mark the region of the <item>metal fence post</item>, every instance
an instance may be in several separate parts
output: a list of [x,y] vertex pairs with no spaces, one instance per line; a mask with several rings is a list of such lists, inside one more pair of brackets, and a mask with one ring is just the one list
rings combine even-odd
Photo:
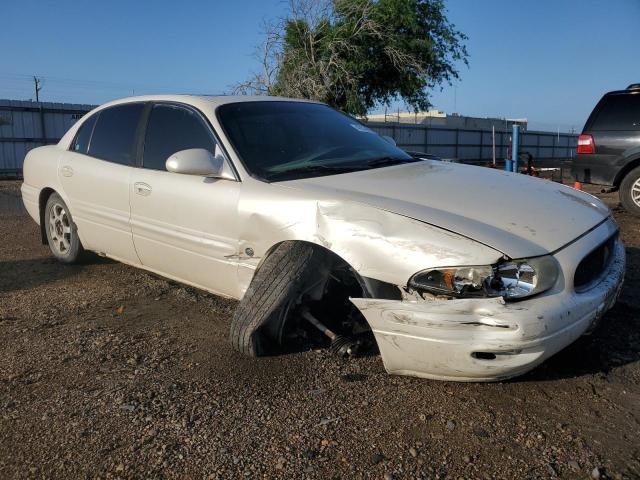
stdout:
[[517,173],[518,171],[518,157],[519,135],[519,125],[515,123],[512,126],[512,151],[513,171]]
[[495,133],[495,127],[496,126],[492,125],[492,159],[493,165],[495,168],[496,164],[496,152]]
[[459,159],[459,130],[457,127],[455,130],[455,151],[454,158]]
[[45,125],[45,123],[44,112],[43,107],[41,102],[39,105],[39,115],[41,130],[42,143],[43,145],[47,145],[47,137]]
[[424,152],[428,154],[429,137],[428,138],[429,133],[429,129],[430,128],[426,127],[424,129]]

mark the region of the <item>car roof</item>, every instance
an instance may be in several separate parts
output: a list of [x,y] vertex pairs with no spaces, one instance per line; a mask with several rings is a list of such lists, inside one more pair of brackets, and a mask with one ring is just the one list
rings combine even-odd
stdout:
[[170,94],[166,95],[150,95],[126,97],[108,102],[100,106],[100,108],[121,104],[135,102],[140,102],[159,101],[183,103],[204,109],[214,109],[221,105],[233,103],[248,102],[282,101],[308,103],[321,103],[315,101],[303,99],[297,99],[282,97],[262,95],[212,95],[176,94]]
[[625,89],[616,90],[608,92],[603,96],[622,94],[635,94],[640,93],[640,84],[631,84],[630,86]]

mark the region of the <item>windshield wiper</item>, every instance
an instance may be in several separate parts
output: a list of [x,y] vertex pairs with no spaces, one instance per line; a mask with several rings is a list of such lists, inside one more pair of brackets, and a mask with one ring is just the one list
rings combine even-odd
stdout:
[[388,156],[374,159],[364,163],[338,166],[336,165],[312,164],[275,172],[269,172],[267,175],[267,180],[283,180],[291,175],[295,176],[298,174],[334,174],[345,173],[364,170],[384,166],[389,166],[397,164],[414,162],[419,161],[412,158],[401,158]]
[[412,158],[402,158],[386,156],[387,157],[381,157],[370,161],[365,164],[366,167],[372,167],[389,166],[404,163],[409,163],[418,161]]
[[294,168],[278,172],[270,172],[269,177],[271,179],[288,176],[292,174],[321,173],[325,173],[329,174],[336,173],[345,173],[364,169],[368,168],[368,165],[346,166],[316,165],[308,165],[300,167]]

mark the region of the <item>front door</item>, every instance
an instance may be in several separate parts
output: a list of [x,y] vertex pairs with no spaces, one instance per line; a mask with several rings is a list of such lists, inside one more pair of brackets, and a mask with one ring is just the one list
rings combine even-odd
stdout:
[[216,153],[216,140],[211,130],[198,112],[186,106],[158,103],[151,109],[145,135],[141,167],[133,170],[130,185],[131,211],[131,225],[135,247],[142,264],[149,269],[183,282],[226,296],[237,297],[237,206],[241,183],[237,181],[166,172],[165,163],[168,157],[179,151],[192,148],[204,148]]

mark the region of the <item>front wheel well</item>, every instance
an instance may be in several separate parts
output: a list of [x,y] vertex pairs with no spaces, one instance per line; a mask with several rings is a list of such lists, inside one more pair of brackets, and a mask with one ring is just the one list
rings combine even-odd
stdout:
[[331,250],[321,245],[315,243],[302,240],[286,240],[277,243],[271,246],[264,255],[260,261],[254,273],[255,277],[267,258],[283,244],[287,243],[291,244],[300,243],[307,245],[314,251],[321,255],[328,265],[327,272],[332,273],[339,271],[343,279],[349,279],[351,283],[356,283],[361,291],[360,295],[364,297],[370,297],[372,292],[370,293],[366,280],[356,272],[356,271],[350,264],[337,254]]
[[[348,277],[359,285],[362,297],[385,299],[398,299],[402,298],[400,287],[375,279],[361,276],[350,264],[339,255],[331,250],[321,245],[311,242],[300,240],[295,241],[310,245],[313,249],[323,253],[331,264],[332,270],[337,269],[342,270],[342,275]],[[288,240],[276,243],[268,249],[260,261],[253,276],[255,276],[267,258],[283,243],[294,241]]]
[[45,221],[45,211],[47,202],[49,198],[56,191],[51,188],[46,187],[41,190],[39,197],[39,215],[40,225],[41,241],[43,245],[47,245],[48,243],[46,232]]
[[276,244],[267,251],[257,268],[250,285],[234,314],[231,332],[231,342],[237,350],[254,355],[272,354],[276,352],[309,348],[313,345],[331,345],[332,349],[344,344],[359,350],[361,345],[367,346],[362,350],[369,351],[376,349],[370,325],[356,306],[351,302],[351,298],[389,298],[388,294],[399,298],[399,288],[380,281],[363,277],[347,262],[336,253],[321,245],[306,241],[288,240]]

